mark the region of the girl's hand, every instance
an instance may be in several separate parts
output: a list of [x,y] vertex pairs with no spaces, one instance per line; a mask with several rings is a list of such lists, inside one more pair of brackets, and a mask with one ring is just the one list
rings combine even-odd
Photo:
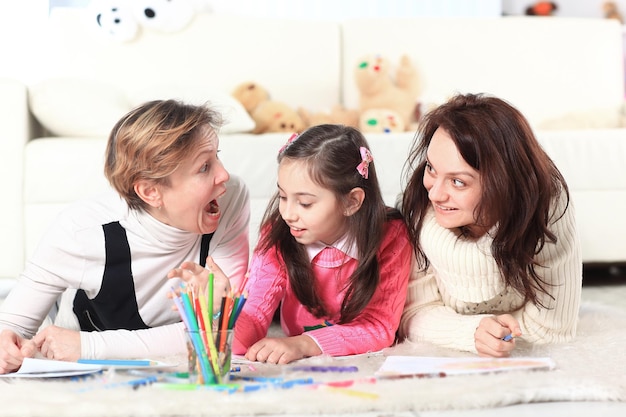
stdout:
[[273,364],[286,364],[302,358],[320,355],[323,352],[311,337],[303,335],[281,338],[263,338],[250,347],[245,355],[246,359],[253,361],[265,362]]
[[183,262],[180,267],[172,270],[167,274],[167,278],[178,278],[193,287],[205,291],[207,287],[210,272],[214,273],[214,299],[213,303],[214,307],[214,314],[218,312],[221,304],[221,299],[228,294],[231,288],[229,279],[218,266],[214,263],[213,259],[209,256],[206,263],[209,269],[205,268],[198,264],[190,261]]
[[80,332],[52,325],[47,327],[36,335],[33,339],[33,341],[41,353],[45,358],[66,361],[76,361],[80,358],[81,352]]
[[[522,334],[518,321],[510,314],[502,314],[504,315],[486,317],[481,320],[474,334],[475,344],[479,356],[488,357],[508,357],[515,348],[515,337],[521,336]],[[503,340],[507,336],[512,338],[507,341]]]
[[0,374],[3,374],[15,371],[19,369],[25,357],[33,357],[37,351],[36,345],[30,340],[23,338],[14,332],[8,329],[0,332]]

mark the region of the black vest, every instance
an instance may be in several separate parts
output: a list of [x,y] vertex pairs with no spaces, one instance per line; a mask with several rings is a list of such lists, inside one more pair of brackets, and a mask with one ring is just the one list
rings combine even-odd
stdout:
[[[98,331],[124,329],[129,330],[136,330],[150,328],[143,321],[139,313],[132,272],[131,253],[125,229],[117,221],[103,225],[105,241],[105,267],[100,291],[94,299],[89,299],[84,290],[78,290],[73,303],[73,311],[77,318],[82,331]],[[213,234],[207,234],[202,236],[199,264],[205,266],[210,241]]]

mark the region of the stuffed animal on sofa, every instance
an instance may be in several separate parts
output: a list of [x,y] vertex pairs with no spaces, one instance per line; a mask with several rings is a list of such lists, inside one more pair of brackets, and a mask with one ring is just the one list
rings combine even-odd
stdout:
[[558,5],[553,2],[539,1],[529,6],[525,10],[525,15],[532,16],[552,16],[558,9]]
[[234,98],[238,100],[248,112],[255,123],[255,127],[252,132],[256,134],[276,132],[301,133],[306,127],[304,122],[298,112],[286,104],[282,102],[270,99],[270,94],[264,87],[252,81],[248,81],[237,85],[231,94]]
[[396,111],[388,109],[381,109],[378,108],[374,109],[369,109],[361,113],[359,120],[359,129],[364,133],[389,133],[402,132],[406,130],[405,124],[400,116]]
[[602,4],[602,8],[603,12],[605,18],[610,19],[614,19],[623,24],[623,18],[615,1],[607,1]]
[[[388,59],[376,54],[366,56],[359,61],[354,73],[357,86],[360,94],[359,103],[359,110],[361,115],[370,109],[376,109],[388,115],[393,111],[398,119],[397,127],[402,125],[405,130],[413,129],[415,109],[420,90],[417,72],[410,59],[406,54],[402,56],[393,80],[391,72],[391,65]],[[360,123],[359,128],[366,131],[372,126]],[[369,119],[361,117],[361,121]]]
[[192,20],[196,12],[195,6],[192,0],[136,0],[131,2],[135,15],[139,23],[143,27],[166,33],[171,33],[179,31],[186,27]]
[[126,0],[93,0],[89,3],[90,15],[94,17],[99,31],[111,40],[122,42],[132,41],[140,35],[142,27],[165,33],[172,33],[184,29],[193,19],[197,12],[211,12],[210,8],[198,0],[135,0],[130,2]]
[[139,25],[131,8],[124,5],[123,0],[92,0],[89,5],[89,12],[90,18],[95,18],[95,29],[107,38],[117,42],[127,42],[136,38],[140,30]]

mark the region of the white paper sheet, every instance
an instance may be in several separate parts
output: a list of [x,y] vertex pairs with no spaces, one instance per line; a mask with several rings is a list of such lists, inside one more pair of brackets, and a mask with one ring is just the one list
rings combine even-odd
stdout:
[[146,360],[152,363],[148,366],[117,365],[115,360],[108,364],[104,361],[99,364],[92,364],[44,359],[32,358],[25,358],[20,369],[16,372],[5,374],[1,374],[0,378],[13,378],[17,377],[24,378],[41,378],[64,377],[83,375],[94,373],[107,369],[115,368],[116,369],[148,369],[152,370],[170,368],[178,365],[156,361]]
[[543,357],[522,357],[500,358],[465,357],[458,358],[442,357],[396,356],[388,356],[376,373],[376,377],[385,378],[412,377],[431,377],[498,372],[517,370],[550,370],[557,367],[552,359]]
[[101,371],[103,367],[98,365],[82,364],[75,362],[60,361],[45,359],[25,358],[20,369],[16,372],[5,374],[1,374],[0,377],[40,378],[63,377],[82,375],[94,373]]

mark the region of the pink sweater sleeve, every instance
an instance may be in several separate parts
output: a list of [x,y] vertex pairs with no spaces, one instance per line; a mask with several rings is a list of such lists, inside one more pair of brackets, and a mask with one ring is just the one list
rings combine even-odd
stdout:
[[[314,339],[324,354],[335,356],[355,354],[379,350],[389,346],[394,342],[406,296],[412,256],[412,249],[404,224],[400,219],[387,223],[386,233],[378,253],[381,273],[379,285],[368,305],[353,321],[347,324],[330,326],[304,332]],[[244,354],[251,345],[266,336],[274,314],[285,294],[288,280],[282,262],[272,250],[265,254],[254,253],[250,265],[250,274],[247,288],[252,288],[243,310],[236,323],[233,350],[233,354]]]
[[328,326],[305,333],[315,340],[325,354],[333,356],[339,356],[376,351],[391,346],[395,339],[395,333],[398,328],[406,296],[412,256],[412,249],[406,230],[402,221],[396,220],[388,223],[385,236],[379,252],[379,258],[381,275],[379,285],[367,307],[351,322],[347,324]]
[[266,336],[276,310],[285,292],[287,280],[285,271],[272,250],[265,254],[253,253],[250,265],[250,273],[246,287],[255,290],[249,292],[247,300],[241,313],[235,325],[235,332],[233,344],[233,354],[245,354],[248,348],[256,342]]

